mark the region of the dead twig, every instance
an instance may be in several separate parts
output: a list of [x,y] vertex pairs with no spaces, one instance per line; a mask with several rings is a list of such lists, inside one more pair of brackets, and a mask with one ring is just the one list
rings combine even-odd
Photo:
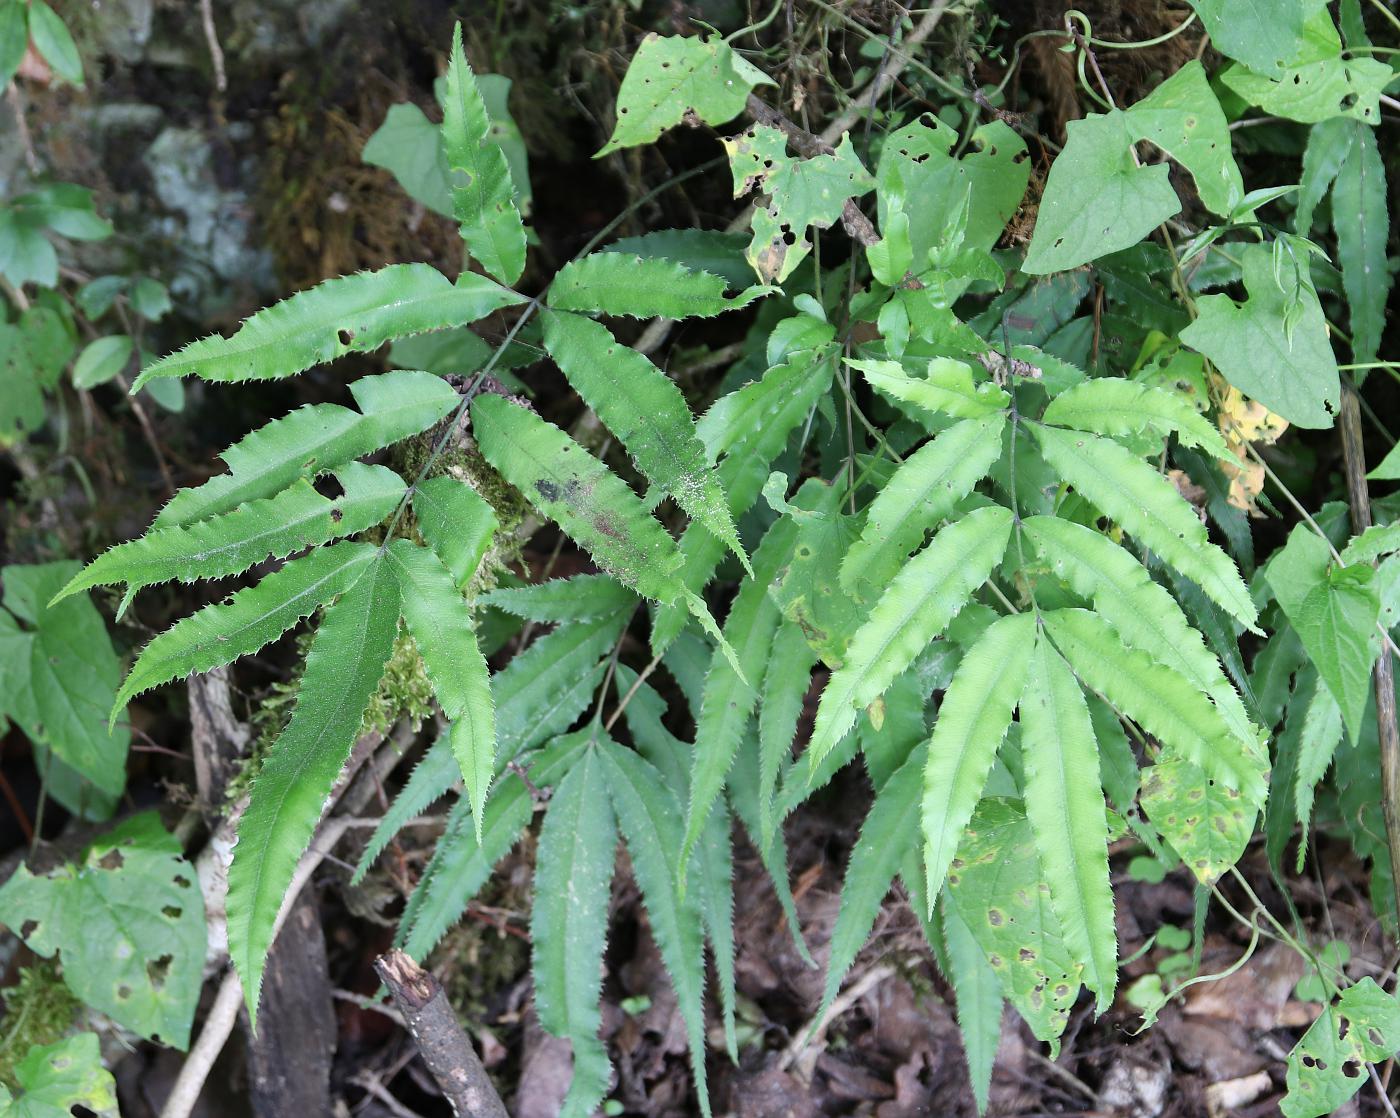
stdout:
[[389,990],[427,1066],[459,1118],[508,1118],[506,1108],[469,1040],[459,1023],[439,982],[401,951],[395,949],[377,959],[374,964],[376,972]]

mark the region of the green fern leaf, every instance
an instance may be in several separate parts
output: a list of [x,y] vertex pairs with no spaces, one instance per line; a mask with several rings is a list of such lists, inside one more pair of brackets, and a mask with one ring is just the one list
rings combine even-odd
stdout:
[[923,773],[928,754],[927,747],[921,744],[881,787],[866,817],[846,867],[837,918],[832,934],[823,997],[816,1019],[821,1020],[832,1003],[849,968],[864,945],[892,883],[909,850],[916,848]]
[[932,416],[946,415],[961,419],[980,419],[1009,407],[1010,397],[1003,389],[989,382],[975,384],[971,365],[949,358],[935,358],[930,361],[925,378],[911,377],[899,362],[887,360],[847,360],[846,364],[862,373],[873,389],[896,401],[908,404]]
[[579,315],[560,313],[547,316],[544,326],[544,344],[576,390],[627,449],[641,472],[710,532],[725,542],[748,568],[748,561],[731,517],[723,489],[709,467],[688,406],[678,387],[642,354],[619,344],[606,327]]
[[1109,624],[1092,612],[1076,609],[1061,609],[1041,614],[1047,632],[1083,682],[1181,756],[1199,765],[1211,777],[1227,787],[1240,789],[1249,804],[1262,805],[1266,796],[1265,765],[1257,751],[1246,746],[1232,732],[1216,707],[1180,673],[1141,651],[1127,647]]
[[1087,706],[1073,671],[1043,635],[1036,642],[1020,704],[1022,755],[1025,768],[1025,800],[1043,871],[1066,943],[1074,958],[1084,966],[1084,984],[1097,993],[1097,1009],[1100,1014],[1111,1005],[1117,977],[1117,946],[1107,850],[1108,831],[1095,737]]
[[1069,953],[1044,880],[1032,829],[1019,803],[990,797],[981,801],[961,843],[943,900],[951,903],[979,946],[1000,983],[1004,996],[1015,1006],[1037,1039],[1050,1043],[1052,1057],[1079,992],[1083,967]]
[[252,432],[221,454],[231,472],[214,477],[200,486],[179,491],[157,515],[152,526],[157,529],[190,523],[237,509],[248,501],[273,496],[301,478],[309,478],[425,430],[448,414],[460,401],[447,381],[426,372],[396,371],[357,380],[349,388],[360,412],[332,404],[311,405],[296,410]]
[[574,1072],[561,1114],[570,1118],[588,1118],[609,1087],[610,1065],[605,1047],[598,1034],[602,1022],[600,1002],[604,947],[617,836],[602,763],[595,747],[584,751],[554,791],[539,837],[531,918],[532,966],[537,1014],[545,1030],[572,1043]]
[[1050,402],[1042,417],[1044,423],[1111,436],[1129,436],[1147,432],[1164,439],[1174,431],[1185,445],[1197,447],[1217,458],[1236,463],[1237,458],[1228,448],[1218,430],[1197,411],[1183,394],[1154,386],[1113,377],[1103,377],[1083,381],[1062,393]]
[[407,488],[400,477],[387,467],[350,462],[335,471],[344,493],[334,500],[322,496],[304,479],[275,497],[249,503],[229,513],[185,527],[177,526],[156,530],[141,538],[116,546],[89,564],[55,597],[55,601],[94,586],[126,582],[130,592],[171,580],[190,582],[238,574],[269,557],[282,558],[296,551],[368,530],[393,512]]
[[510,482],[595,558],[600,565],[643,596],[671,603],[687,593],[677,574],[682,559],[673,539],[626,484],[561,431],[528,410],[496,395],[478,396],[472,403],[473,429],[484,457]]
[[[784,363],[770,367],[762,377],[719,399],[697,423],[697,432],[706,448],[708,460],[720,459],[716,472],[729,502],[729,510],[735,521],[754,505],[773,463],[787,446],[793,432],[809,417],[818,400],[830,388],[833,366],[830,350],[824,347],[797,352]],[[683,559],[681,578],[686,586],[696,591],[709,582],[725,552],[726,544],[702,525],[694,522],[688,525],[679,544]],[[652,649],[664,651],[684,627],[688,615],[677,607],[660,608],[653,626]]]
[[758,695],[750,680],[760,680],[770,660],[774,637],[782,617],[768,589],[792,551],[797,525],[785,517],[774,524],[765,535],[754,557],[755,575],[744,581],[725,621],[724,634],[740,661],[737,670],[719,649],[714,654],[706,677],[697,723],[689,802],[680,864],[683,882],[693,848],[699,839],[751,719]]
[[1046,460],[1076,491],[1178,570],[1196,582],[1206,594],[1249,629],[1257,622],[1257,612],[1236,566],[1222,550],[1208,540],[1206,530],[1191,507],[1165,478],[1116,442],[1085,432],[1074,433],[1039,425],[1033,426]]
[[370,352],[393,338],[471,323],[506,306],[522,303],[524,298],[483,276],[464,272],[455,284],[427,264],[397,264],[375,271],[331,279],[261,311],[246,320],[230,338],[206,337],[143,369],[132,387],[134,393],[153,378],[192,375],[211,381],[238,381],[287,377],[351,352]]
[[[468,800],[460,799],[449,814],[447,826],[418,885],[405,906],[395,943],[418,961],[425,959],[491,877],[495,865],[513,848],[534,815],[534,802],[519,774],[508,773],[487,805],[478,843]],[[585,732],[557,738],[541,751],[529,767],[529,779],[538,788],[553,788],[592,740]]]
[[[1316,689],[1306,711],[1298,744],[1295,780],[1296,818],[1306,836],[1310,823],[1316,786],[1323,778],[1343,737],[1343,720],[1341,708],[1329,688],[1323,686]],[[1299,842],[1297,869],[1301,873],[1306,856],[1307,842]]]
[[1191,870],[1202,885],[1210,886],[1243,855],[1253,831],[1258,809],[1246,803],[1238,790],[1227,788],[1210,779],[1198,765],[1184,759],[1166,757],[1147,769],[1141,794],[1141,805],[1151,823]]
[[441,476],[415,485],[412,502],[421,535],[449,571],[456,587],[464,588],[478,568],[500,523],[491,505],[466,483],[450,476]]
[[1024,687],[1035,637],[1034,617],[1028,613],[1003,617],[991,625],[965,655],[944,696],[930,740],[924,784],[921,827],[925,842],[926,896],[938,898],[967,825],[974,812]]
[[365,709],[378,685],[395,640],[400,604],[396,580],[383,562],[375,562],[360,571],[360,576],[326,612],[309,650],[293,716],[255,778],[248,808],[241,819],[229,873],[227,902],[229,950],[243,984],[250,1020],[255,1021],[263,967],[272,939],[273,925],[298,861],[307,846],[357,736]]
[[[498,771],[521,753],[568,729],[590,702],[606,669],[601,660],[613,646],[628,615],[624,614],[564,627],[535,641],[491,679],[496,724],[496,763]],[[357,882],[398,831],[448,791],[462,774],[447,734],[442,735],[421,760],[375,830],[356,869]]]
[[630,609],[637,604],[637,596],[609,575],[577,575],[566,579],[553,579],[520,588],[499,588],[481,596],[479,604],[495,607],[535,623],[554,623],[593,619]]
[[841,586],[851,593],[862,577],[878,587],[889,582],[930,529],[951,512],[958,501],[968,493],[1001,455],[1005,417],[996,413],[988,418],[959,422],[923,446],[901,464],[870,505],[860,539],[849,548],[840,568]]
[[433,551],[400,538],[391,543],[385,556],[400,586],[405,621],[416,642],[439,703],[450,722],[449,741],[461,770],[480,841],[484,806],[495,768],[495,718],[487,664],[478,646],[470,611],[451,575]]
[[731,1062],[738,1065],[739,1055],[736,1022],[736,949],[735,945],[732,834],[733,824],[727,804],[721,801],[711,813],[696,851],[693,885],[714,960],[726,1046]]
[[758,723],[759,745],[758,801],[760,841],[765,847],[771,842],[777,822],[774,801],[779,775],[790,762],[799,719],[812,681],[812,672],[818,656],[799,625],[785,621],[773,639],[772,652],[763,681]]
[[984,583],[1006,548],[1013,520],[1010,511],[997,505],[974,511],[936,534],[932,542],[906,565],[892,581],[850,643],[845,661],[832,675],[822,695],[808,755],[813,769],[853,726],[858,709],[871,703],[954,618],[972,593]]
[[569,262],[556,275],[548,289],[548,305],[558,310],[588,312],[637,318],[663,318],[711,317],[744,307],[776,289],[753,285],[732,298],[724,297],[729,281],[710,272],[692,270],[683,264],[664,257],[645,258],[616,251],[603,251]]
[[704,955],[701,914],[694,894],[679,893],[676,883],[680,865],[675,856],[681,837],[679,806],[657,771],[635,752],[607,740],[600,744],[599,755],[612,806],[624,835],[653,936],[672,983],[689,1044],[691,1062],[702,1113],[707,1117],[711,1114],[705,1071]]
[[521,216],[515,204],[512,178],[503,149],[489,138],[491,125],[476,80],[463,50],[460,23],[454,29],[445,89],[442,147],[450,174],[454,215],[460,223],[460,232],[471,253],[491,275],[506,284],[515,284],[523,271],[526,253],[526,238]]
[[1252,746],[1258,743],[1258,731],[1250,721],[1240,697],[1222,673],[1219,661],[1206,647],[1199,632],[1190,625],[1179,604],[1128,551],[1092,529],[1054,517],[1030,517],[1022,524],[1027,537],[1077,593],[1093,602],[1096,610],[1116,629],[1126,644],[1149,654],[1181,674],[1212,699],[1238,739]]
[[228,664],[263,647],[331,599],[349,590],[374,561],[378,549],[367,543],[341,542],[292,560],[254,586],[236,592],[226,603],[210,605],[182,620],[146,645],[117,694],[112,717],[133,697],[173,679]]
[[946,946],[947,966],[942,969],[954,988],[957,1016],[973,1091],[979,1114],[985,1114],[988,1106],[991,1078],[1000,1037],[1004,1003],[997,977],[955,906],[945,903],[940,906],[944,942]]

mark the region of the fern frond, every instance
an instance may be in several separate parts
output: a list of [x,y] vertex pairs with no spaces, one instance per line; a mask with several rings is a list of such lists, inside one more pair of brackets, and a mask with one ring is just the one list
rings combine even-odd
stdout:
[[516,203],[512,177],[502,148],[489,140],[490,122],[472,71],[463,51],[460,23],[455,26],[447,74],[442,130],[442,147],[450,173],[454,215],[460,223],[460,232],[472,255],[500,282],[514,285],[523,271],[526,253],[526,235]]
[[358,569],[360,576],[326,612],[309,650],[292,720],[274,744],[253,785],[248,808],[240,820],[228,880],[227,902],[229,951],[243,984],[250,1020],[255,1022],[262,973],[276,917],[299,859],[309,843],[335,783],[358,734],[364,712],[378,685],[396,637],[400,603],[397,583],[384,562],[374,562]]
[[922,805],[926,894],[931,900],[939,896],[965,829],[975,810],[1025,684],[1036,633],[1033,615],[1019,614],[1001,618],[989,626],[963,658],[942,700],[930,739]]
[[637,318],[663,318],[710,317],[742,308],[777,289],[753,285],[731,298],[724,297],[730,283],[719,275],[694,270],[681,263],[662,257],[643,257],[616,251],[603,251],[569,262],[557,273],[548,290],[548,305],[558,310],[585,312]]
[[1190,680],[1200,690],[1210,696],[1236,736],[1252,746],[1258,743],[1258,732],[1251,723],[1239,695],[1224,676],[1218,659],[1207,649],[1200,633],[1191,625],[1174,597],[1152,579],[1145,568],[1125,549],[1092,529],[1057,517],[1039,516],[1027,518],[1022,524],[1028,539],[1076,593],[1092,601],[1096,609],[1118,632],[1125,643],[1151,655]]
[[1094,613],[1076,608],[1043,612],[1045,630],[1085,684],[1096,691],[1182,757],[1192,761],[1225,786],[1241,790],[1248,802],[1261,806],[1266,796],[1265,765],[1259,753],[1236,738],[1216,707],[1184,676],[1146,653],[1127,647],[1108,623]]
[[392,541],[385,556],[401,589],[403,616],[423,658],[425,668],[443,711],[451,724],[448,741],[461,769],[480,843],[484,804],[495,770],[495,717],[487,664],[478,646],[470,611],[451,575],[433,551],[402,538]]
[[[1329,688],[1324,685],[1316,689],[1307,707],[1298,744],[1295,780],[1295,797],[1296,817],[1306,836],[1310,823],[1316,786],[1324,776],[1343,737],[1343,720],[1341,708]],[[1308,845],[1306,841],[1298,843],[1298,873],[1302,870]]]
[[1059,918],[1065,943],[1076,960],[1084,965],[1084,984],[1096,993],[1099,1014],[1111,1005],[1117,977],[1117,946],[1107,850],[1108,828],[1095,738],[1086,703],[1072,670],[1043,634],[1036,641],[1020,706],[1022,756],[1025,769],[1025,803],[1052,903]]
[[[613,646],[627,615],[623,614],[580,624],[564,626],[534,642],[491,679],[496,721],[496,763],[499,769],[523,752],[556,735],[564,733],[589,704],[605,670],[601,660]],[[386,845],[403,826],[447,792],[462,774],[446,733],[437,740],[416,767],[375,830],[356,869],[356,880],[360,879]]]
[[296,551],[367,530],[392,513],[407,488],[401,478],[387,467],[350,462],[334,472],[344,491],[337,499],[324,498],[304,479],[272,498],[254,501],[214,518],[152,531],[143,537],[116,546],[91,562],[55,597],[55,601],[94,586],[126,582],[130,592],[175,579],[186,583],[238,574],[269,557],[282,558]]
[[[820,397],[828,391],[834,369],[829,348],[801,350],[782,364],[770,367],[762,377],[719,399],[697,423],[697,432],[706,448],[708,460],[720,459],[716,470],[722,490],[727,494],[731,516],[735,521],[753,506],[776,458],[786,447],[793,432],[808,418]],[[725,552],[726,544],[702,525],[692,522],[683,533],[680,546],[683,559],[680,578],[686,586],[696,590],[708,583]],[[687,614],[677,607],[662,607],[653,625],[652,649],[665,650],[685,626]]]
[[798,625],[785,621],[773,639],[772,652],[763,681],[758,723],[759,752],[758,795],[760,841],[766,846],[772,839],[777,821],[774,802],[780,774],[790,762],[799,718],[812,681],[812,672],[817,660],[817,654]]
[[841,586],[853,592],[860,577],[877,586],[886,584],[922,540],[925,532],[937,525],[974,486],[1001,455],[1005,417],[998,413],[986,418],[959,422],[927,443],[901,463],[870,505],[861,536],[848,550],[840,569]]
[[979,419],[1007,408],[1011,399],[1003,389],[989,382],[975,384],[971,366],[961,361],[940,357],[931,360],[925,377],[911,377],[899,362],[887,360],[846,360],[846,364],[862,373],[873,389],[893,400],[910,405],[934,416],[945,415],[961,419]]
[[593,619],[632,608],[638,600],[635,594],[610,575],[576,575],[568,578],[552,579],[520,588],[499,588],[481,596],[478,600],[482,605],[495,607],[527,620],[539,623],[554,623]]
[[360,379],[349,386],[359,412],[332,403],[304,406],[251,432],[219,455],[230,469],[197,487],[179,490],[154,519],[152,529],[190,523],[237,509],[248,501],[273,496],[301,478],[309,478],[418,433],[445,417],[460,401],[448,382],[427,372],[395,371]]
[[690,795],[680,862],[682,882],[693,851],[750,722],[758,696],[752,681],[760,680],[770,660],[774,636],[782,619],[777,605],[768,592],[772,582],[792,551],[797,525],[786,517],[776,522],[765,535],[754,557],[755,576],[744,581],[725,621],[724,634],[739,660],[738,669],[717,649],[706,676],[696,730],[693,765],[690,777]]
[[705,1070],[704,954],[701,916],[694,893],[682,894],[676,884],[680,864],[675,854],[682,838],[678,804],[658,772],[636,753],[607,740],[600,744],[599,753],[609,797],[624,836],[653,935],[672,984],[689,1043],[691,1063],[702,1113],[708,1118],[711,1112]]
[[441,476],[416,484],[411,503],[422,536],[451,574],[454,584],[459,588],[464,588],[478,568],[500,523],[491,505],[466,483],[451,476]]
[[823,1019],[852,963],[864,945],[892,883],[909,850],[917,848],[920,795],[928,750],[921,744],[879,790],[861,828],[860,835],[851,852],[843,880],[836,923],[832,931],[824,992],[816,1019]]
[[706,934],[714,961],[726,1047],[731,1061],[737,1065],[739,1059],[736,1023],[736,953],[734,923],[734,883],[732,841],[733,824],[727,804],[722,800],[710,814],[695,855],[693,890],[700,906]]
[[988,798],[980,803],[961,844],[943,899],[951,902],[990,964],[1006,997],[1015,1006],[1037,1039],[1050,1043],[1052,1056],[1058,1052],[1058,1041],[1080,989],[1082,964],[1074,960],[1067,948],[1044,881],[1033,833],[1022,807],[1011,801]]
[[544,344],[581,397],[625,446],[641,473],[734,551],[748,570],[748,559],[739,540],[723,489],[708,464],[688,405],[678,387],[645,356],[617,342],[606,326],[573,313],[548,314],[544,324]]
[[670,603],[686,594],[677,573],[682,559],[673,539],[626,484],[558,428],[501,396],[476,396],[471,405],[474,433],[484,457],[510,482],[611,573],[645,597]]
[[987,1111],[992,1072],[1000,1037],[1004,1002],[996,974],[981,951],[961,915],[954,905],[945,903],[939,906],[948,965],[944,971],[954,988],[957,1017],[972,1087],[979,1115]]
[[1243,855],[1253,831],[1258,808],[1247,803],[1238,790],[1225,787],[1208,778],[1205,772],[1191,761],[1167,756],[1146,770],[1140,802],[1150,822],[1169,843],[1202,885],[1210,886]]
[[368,352],[395,338],[474,322],[504,307],[524,302],[524,298],[486,277],[465,271],[454,284],[428,264],[395,264],[382,269],[331,279],[254,314],[230,337],[211,336],[197,341],[143,369],[132,387],[134,393],[153,378],[192,375],[211,381],[239,381],[288,377],[351,352]]
[[1042,416],[1044,423],[1110,436],[1128,436],[1149,432],[1164,440],[1174,431],[1185,445],[1197,447],[1216,458],[1233,463],[1239,460],[1227,447],[1219,431],[1197,411],[1182,393],[1116,377],[1101,377],[1086,380],[1069,388],[1051,401]]
[[540,831],[531,916],[532,967],[537,1015],[545,1030],[572,1043],[574,1072],[561,1114],[570,1118],[588,1118],[609,1087],[610,1065],[605,1046],[598,1036],[602,1021],[600,1001],[604,949],[617,834],[601,760],[596,747],[585,749],[554,791]]
[[1237,568],[1226,554],[1208,540],[1206,529],[1187,502],[1164,477],[1126,449],[1111,440],[1085,432],[1071,432],[1040,425],[1032,425],[1047,462],[1084,497],[1166,561],[1199,584],[1203,591],[1246,627],[1253,628],[1258,614]]
[[976,510],[940,531],[923,551],[916,555],[890,583],[865,622],[851,639],[844,662],[832,675],[822,695],[808,755],[813,770],[853,725],[859,708],[872,703],[958,613],[974,590],[981,586],[1003,554],[1011,532],[1012,513],[999,505]]
[[133,697],[170,680],[224,665],[263,647],[336,596],[349,590],[374,561],[378,551],[373,545],[346,541],[316,550],[292,560],[254,586],[237,591],[227,602],[210,605],[183,619],[146,645],[117,693],[112,717]]

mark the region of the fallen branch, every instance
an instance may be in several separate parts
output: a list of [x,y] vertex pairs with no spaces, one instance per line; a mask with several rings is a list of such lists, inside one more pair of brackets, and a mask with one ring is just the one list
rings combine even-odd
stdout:
[[459,1024],[440,983],[401,951],[395,949],[375,960],[375,970],[390,992],[428,1068],[459,1118],[508,1118],[506,1109],[469,1039]]

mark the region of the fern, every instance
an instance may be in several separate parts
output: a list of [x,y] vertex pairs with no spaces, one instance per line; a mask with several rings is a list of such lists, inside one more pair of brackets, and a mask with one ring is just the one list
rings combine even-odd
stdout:
[[465,272],[455,284],[426,264],[403,264],[330,280],[253,315],[230,338],[206,338],[146,367],[132,384],[135,392],[153,378],[192,375],[211,381],[237,381],[286,377],[347,353],[372,351],[393,338],[470,323],[523,299],[484,276]]
[[1033,429],[1047,461],[1087,499],[1184,574],[1193,579],[1217,603],[1246,627],[1253,627],[1258,615],[1236,567],[1224,552],[1208,541],[1204,527],[1186,502],[1164,478],[1115,441],[1086,433],[1073,433],[1037,424]]
[[498,608],[530,621],[546,623],[553,623],[595,619],[631,609],[637,602],[636,596],[613,577],[605,575],[579,575],[564,579],[555,579],[525,587],[496,589],[478,599],[481,604]]
[[676,319],[691,317],[710,317],[745,307],[774,289],[753,285],[732,298],[724,298],[728,283],[723,277],[704,271],[696,271],[662,257],[645,258],[618,251],[603,251],[566,263],[549,285],[549,306],[559,310],[590,312],[637,318],[662,317]]
[[759,751],[758,796],[760,841],[765,848],[772,842],[777,820],[773,804],[779,776],[790,756],[805,698],[810,688],[812,671],[817,659],[817,653],[799,626],[785,621],[774,636],[771,654],[763,682],[758,724]]
[[451,723],[449,742],[460,767],[477,829],[477,842],[481,842],[481,821],[488,790],[495,771],[495,716],[486,662],[478,647],[470,613],[450,573],[433,552],[401,538],[390,545],[384,556],[398,581],[403,605],[403,616],[417,644],[440,705]]
[[929,362],[925,377],[910,377],[899,362],[884,360],[847,360],[847,364],[861,372],[872,388],[893,400],[908,404],[933,417],[944,415],[962,419],[980,419],[1007,407],[1011,399],[1004,390],[990,383],[975,384],[971,367],[964,362],[948,358],[936,358]]
[[344,490],[341,498],[324,498],[304,479],[274,497],[249,503],[233,511],[191,524],[156,530],[139,539],[117,546],[91,562],[55,597],[55,601],[94,586],[125,581],[133,592],[147,586],[177,579],[186,582],[237,574],[270,557],[283,558],[288,554],[367,530],[392,513],[405,493],[403,481],[388,468],[349,462],[334,473]]
[[359,730],[363,713],[377,686],[395,640],[400,602],[397,582],[385,561],[372,560],[326,614],[312,643],[291,720],[276,742],[256,779],[248,808],[240,822],[228,884],[228,930],[230,954],[242,979],[250,1020],[255,1021],[264,961],[271,944],[273,925],[298,861],[309,842]]
[[545,318],[544,344],[579,393],[622,442],[644,475],[736,553],[747,568],[748,564],[721,487],[709,468],[687,404],[679,390],[644,356],[619,344],[604,326],[577,315],[562,313]]
[[451,183],[454,215],[461,224],[461,235],[474,256],[488,272],[507,285],[517,282],[524,268],[527,238],[514,198],[514,186],[504,152],[498,144],[488,142],[490,123],[474,75],[463,52],[461,26],[455,25],[446,80],[442,133],[443,149],[452,178]]
[[1097,378],[1071,387],[1051,401],[1042,416],[1044,423],[1112,436],[1128,436],[1148,433],[1163,439],[1175,432],[1185,445],[1197,447],[1217,458],[1232,462],[1236,460],[1217,429],[1208,422],[1181,396],[1155,386],[1112,378]]
[[1113,899],[1109,881],[1106,812],[1101,786],[1096,743],[1088,709],[1073,672],[1044,636],[1037,639],[1020,705],[1026,805],[1051,901],[1059,918],[1067,948],[1084,968],[1084,983],[1097,994],[1097,1007],[1100,1014],[1111,1005],[1116,984],[1117,962]]
[[442,476],[420,482],[414,486],[412,504],[420,533],[450,573],[454,584],[460,588],[465,587],[482,562],[498,526],[497,516],[489,503],[465,483],[449,476]]
[[858,709],[874,701],[892,681],[953,618],[1000,560],[1011,532],[1011,513],[1000,506],[977,510],[941,531],[893,580],[871,612],[870,617],[853,635],[846,661],[835,671],[823,692],[808,753],[813,769],[853,725]]

